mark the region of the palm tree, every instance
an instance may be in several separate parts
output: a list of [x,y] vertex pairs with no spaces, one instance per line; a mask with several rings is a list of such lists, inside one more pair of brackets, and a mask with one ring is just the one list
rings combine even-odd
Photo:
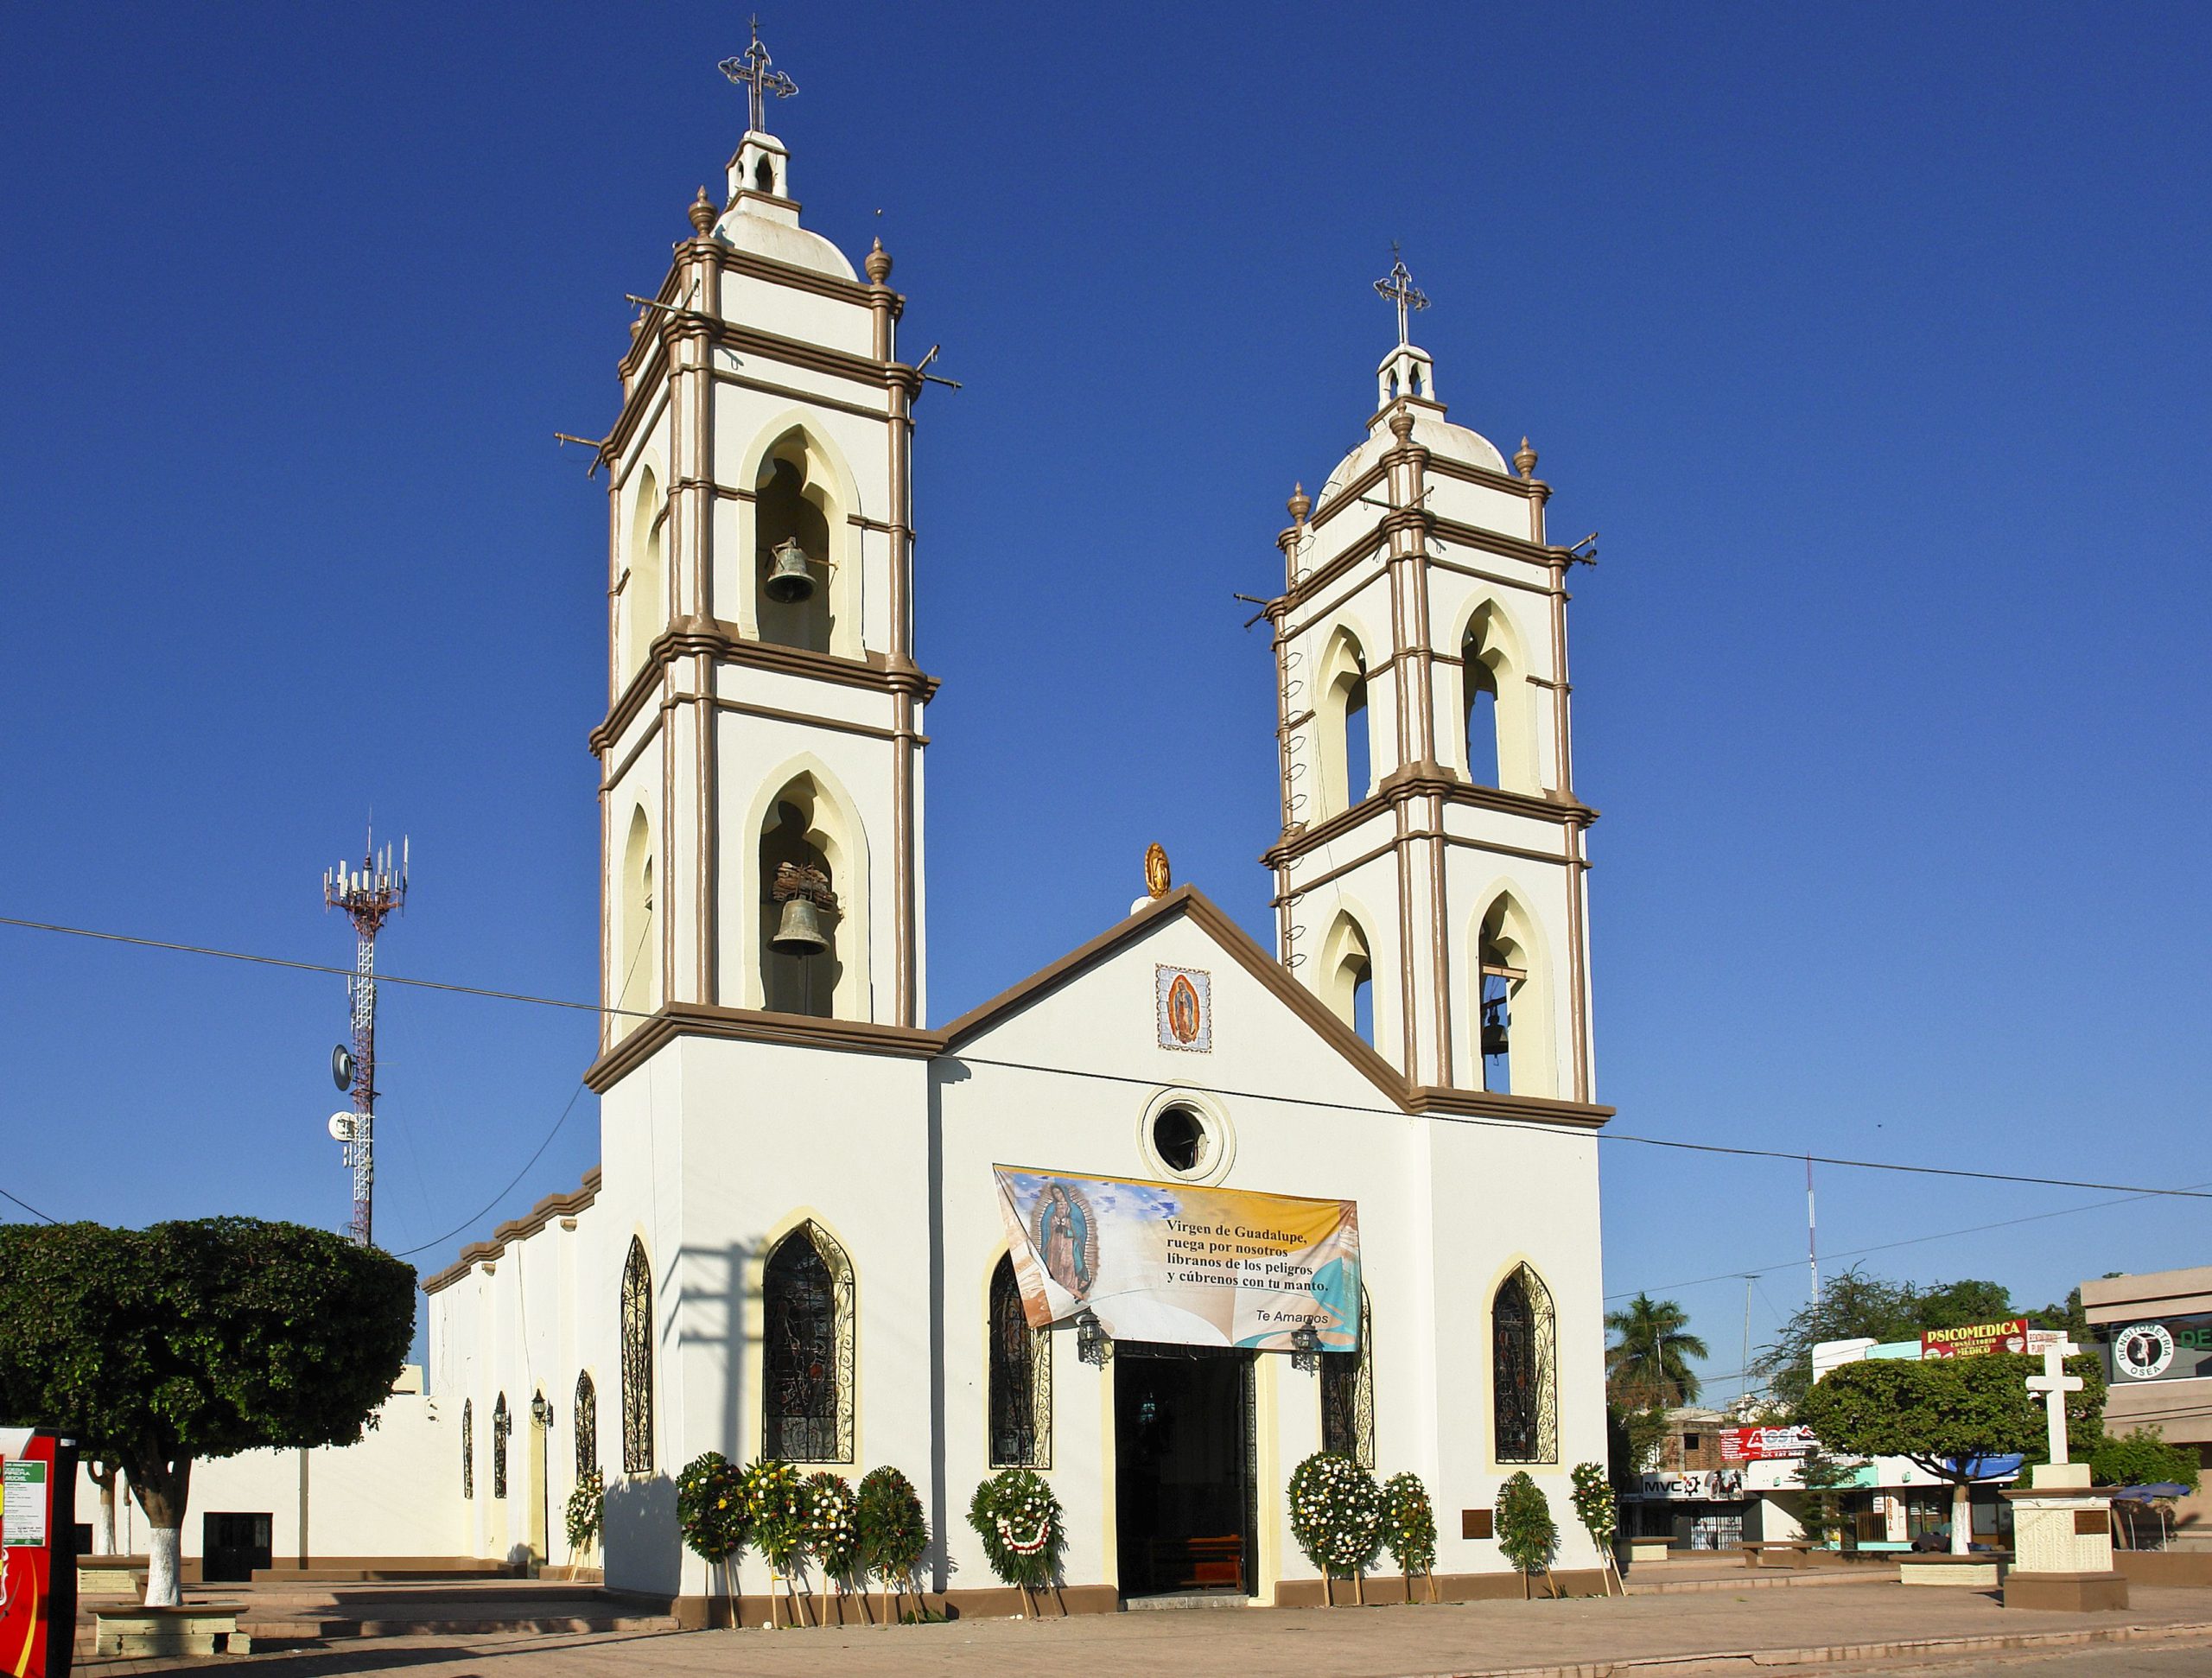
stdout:
[[1707,1357],[1706,1342],[1688,1332],[1688,1315],[1674,1301],[1654,1301],[1648,1294],[1639,1293],[1624,1309],[1606,1313],[1605,1328],[1619,1337],[1606,1351],[1607,1389],[1616,1402],[1634,1409],[1690,1403],[1698,1397],[1701,1384],[1688,1360]]

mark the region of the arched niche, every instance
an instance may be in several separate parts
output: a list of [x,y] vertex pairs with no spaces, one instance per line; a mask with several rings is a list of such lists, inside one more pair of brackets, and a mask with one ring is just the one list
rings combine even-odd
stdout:
[[[752,495],[741,506],[740,526],[747,572],[738,611],[741,631],[763,641],[855,659],[865,657],[862,632],[862,531],[851,521],[861,513],[856,483],[842,453],[813,420],[795,410],[764,429],[741,463],[740,478]],[[776,547],[788,538],[796,539],[805,555],[806,574],[816,586],[810,598],[796,604],[772,600],[766,590]]]
[[668,613],[664,548],[666,508],[657,475],[651,464],[639,468],[631,501],[626,545],[627,578],[622,588],[622,679],[626,683],[645,662],[652,642],[666,626]]
[[[752,852],[745,874],[742,916],[751,936],[741,947],[752,952],[744,987],[748,1006],[779,1012],[855,1020],[869,1019],[869,871],[865,836],[851,801],[825,766],[808,753],[764,785],[775,788],[757,798],[743,830],[750,836]],[[783,905],[771,895],[779,864],[790,861],[821,868],[836,896],[835,912],[819,916],[830,947],[821,955],[787,955],[770,948],[783,917]]]
[[616,1035],[625,1034],[661,1004],[657,901],[656,858],[650,822],[641,805],[633,807],[625,839],[620,876],[620,908],[611,957],[614,964],[611,976],[618,1009],[614,1027]]
[[[1559,1085],[1554,1025],[1554,995],[1550,963],[1535,918],[1511,887],[1494,887],[1472,932],[1477,971],[1471,993],[1478,999],[1474,1027],[1485,1089],[1508,1093],[1548,1097],[1557,1096]],[[1508,1041],[1503,1056],[1484,1053],[1485,1025],[1495,1016],[1503,1022]]]
[[1377,1041],[1374,1008],[1374,963],[1370,940],[1360,919],[1349,908],[1339,909],[1320,945],[1318,980],[1320,996],[1342,1021],[1372,1046]]
[[1348,626],[1339,626],[1327,638],[1318,671],[1315,707],[1318,752],[1319,818],[1324,820],[1351,808],[1372,791],[1374,774],[1374,724],[1365,654],[1358,637]]
[[1492,598],[1474,601],[1460,620],[1457,645],[1460,679],[1459,715],[1462,724],[1457,740],[1458,765],[1474,784],[1538,797],[1544,791],[1539,762],[1537,698],[1520,635],[1502,604]]

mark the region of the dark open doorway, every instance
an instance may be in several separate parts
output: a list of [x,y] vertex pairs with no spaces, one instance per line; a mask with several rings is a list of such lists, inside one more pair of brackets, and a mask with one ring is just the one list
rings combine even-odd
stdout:
[[1120,1588],[1124,1598],[1204,1591],[1250,1593],[1256,1576],[1256,1475],[1253,1354],[1228,1349],[1178,1347],[1123,1342],[1116,1346],[1116,1514]]
[[255,1571],[272,1567],[273,1517],[269,1513],[207,1512],[203,1515],[201,1577],[203,1582],[250,1582]]

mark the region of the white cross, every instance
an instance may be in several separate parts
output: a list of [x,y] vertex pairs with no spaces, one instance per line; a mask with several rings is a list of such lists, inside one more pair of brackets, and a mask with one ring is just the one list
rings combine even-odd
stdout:
[[1398,243],[1393,241],[1394,267],[1388,276],[1375,283],[1375,288],[1380,295],[1395,302],[1402,348],[1408,344],[1408,309],[1421,310],[1430,306],[1425,294],[1413,285],[1411,276],[1400,255]]
[[2064,1408],[2066,1395],[2083,1389],[2083,1378],[2063,1373],[2063,1359],[2081,1350],[2062,1335],[2056,1344],[2046,1345],[2043,1353],[2044,1369],[2041,1375],[2029,1376],[2024,1382],[2029,1392],[2041,1395],[2047,1409],[2049,1461],[2055,1465],[2069,1462],[2066,1421]]

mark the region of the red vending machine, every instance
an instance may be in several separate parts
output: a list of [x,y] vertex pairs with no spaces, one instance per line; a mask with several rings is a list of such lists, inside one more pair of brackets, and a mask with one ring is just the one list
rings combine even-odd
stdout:
[[74,1510],[77,1455],[74,1444],[48,1429],[0,1428],[0,1674],[8,1678],[67,1678],[73,1654],[76,1602]]

